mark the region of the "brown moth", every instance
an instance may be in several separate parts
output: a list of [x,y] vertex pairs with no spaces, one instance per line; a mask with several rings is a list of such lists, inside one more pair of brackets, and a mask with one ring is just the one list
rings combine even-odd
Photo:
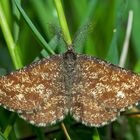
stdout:
[[19,116],[30,122],[32,124],[39,126],[45,126],[50,124],[54,124],[58,121],[62,121],[66,117],[69,112],[75,120],[89,126],[95,126],[97,127],[105,125],[115,120],[117,116],[119,116],[120,112],[132,107],[134,104],[137,105],[140,99],[140,75],[134,73],[97,58],[80,54],[78,54],[73,50],[71,45],[69,45],[68,50],[64,54],[60,55],[55,55],[48,58],[45,58],[39,61],[35,62],[28,66],[4,76],[0,77],[0,104],[11,111],[15,111],[19,113]]

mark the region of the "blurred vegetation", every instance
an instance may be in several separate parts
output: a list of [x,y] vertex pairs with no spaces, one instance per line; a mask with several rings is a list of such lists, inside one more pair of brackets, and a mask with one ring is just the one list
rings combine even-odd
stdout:
[[[89,23],[93,23],[94,27],[93,31],[84,36],[84,41],[76,43],[75,48],[77,52],[102,58],[118,65],[124,41],[126,31],[128,15],[129,10],[133,10],[134,14],[134,18],[128,53],[125,68],[130,69],[136,72],[140,72],[140,14],[140,0],[131,1],[133,0],[63,0],[62,2],[71,36],[73,38],[78,29]],[[36,59],[40,59],[45,56],[53,54],[53,50],[56,53],[63,53],[67,48],[54,37],[51,33],[49,24],[59,26],[59,21],[54,1],[50,0],[22,0],[21,5],[28,16],[45,40],[46,42],[43,44],[38,37],[34,34],[33,29],[29,27],[22,15],[17,8],[14,0],[0,0],[0,16],[3,12],[8,25],[8,29],[11,33],[11,35],[6,32],[4,33],[2,26],[2,21],[0,21],[0,75],[2,75],[29,64]],[[72,140],[99,140],[99,136],[101,140],[139,140],[140,136],[139,129],[140,131],[139,118],[134,117],[121,116],[118,120],[106,126],[97,129],[88,127],[74,121],[70,118],[64,120],[65,125]],[[18,139],[25,140],[31,140],[35,139],[39,140],[52,139],[61,140],[66,138],[60,124],[44,128],[38,128],[29,124],[18,117],[16,118],[14,114],[0,107],[0,140],[5,140],[7,135],[9,140],[14,140]],[[13,51],[9,49],[10,45],[15,45],[14,54],[10,53]],[[52,51],[52,52],[48,50],[48,44]],[[6,43],[10,40],[10,44]],[[113,32],[115,28],[116,32]]]

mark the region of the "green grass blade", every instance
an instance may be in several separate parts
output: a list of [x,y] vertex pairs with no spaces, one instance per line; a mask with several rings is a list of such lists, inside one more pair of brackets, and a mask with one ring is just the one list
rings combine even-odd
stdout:
[[16,113],[12,113],[8,121],[8,124],[3,134],[5,137],[5,138],[9,138],[8,137],[13,127],[14,122],[15,123],[17,116],[17,114]]
[[18,68],[22,67],[22,63],[20,59],[20,57],[17,53],[16,55],[15,45],[16,46],[13,39],[12,35],[10,31],[10,29],[7,22],[4,12],[2,8],[1,1],[0,4],[0,25],[5,39],[10,53],[12,59],[15,67]]
[[[57,44],[58,41],[57,36],[54,36],[49,43],[49,47],[50,45],[53,50],[56,48]],[[48,56],[48,54],[44,48],[41,52],[41,55],[44,57]]]
[[4,136],[0,131],[0,140],[8,140],[8,139],[4,137]]
[[52,50],[48,44],[38,31],[29,18],[25,12],[20,5],[18,1],[19,0],[15,0],[16,5],[20,12],[23,17],[27,23],[29,27],[30,27],[34,34],[42,45],[43,45],[44,49],[46,49],[49,53],[54,54],[55,54],[53,50]]
[[[19,33],[19,24],[16,22],[18,22],[20,18],[20,14],[14,2],[14,0],[12,0],[12,9],[13,7],[12,11],[13,9],[13,14],[15,18],[14,23],[13,36],[15,43],[18,41]],[[20,0],[18,1],[21,2]]]
[[68,44],[72,44],[72,42],[69,31],[67,23],[64,12],[62,5],[61,0],[54,0],[55,5],[56,7],[59,20],[60,26],[61,26],[64,37],[64,39],[67,43]]
[[94,128],[94,134],[92,138],[94,139],[92,140],[100,140],[99,134],[97,128]]
[[114,64],[118,64],[119,62],[119,56],[117,46],[117,33],[115,32],[113,37],[112,40],[108,53],[106,59]]
[[58,19],[55,15],[54,13],[56,13],[56,9],[55,9],[53,1],[46,1],[44,5],[44,1],[42,0],[30,0],[32,6],[33,6],[35,13],[36,17],[37,15],[37,20],[38,20],[45,34],[48,38],[50,40],[52,36],[51,37],[49,26],[47,26],[48,22],[50,24],[52,24],[58,25]]
[[134,19],[132,33],[132,37],[133,47],[136,54],[137,59],[140,59],[140,38],[139,40],[140,34],[140,20],[139,16],[140,10],[140,4],[139,0],[134,0],[136,1],[130,1],[129,4],[134,13]]

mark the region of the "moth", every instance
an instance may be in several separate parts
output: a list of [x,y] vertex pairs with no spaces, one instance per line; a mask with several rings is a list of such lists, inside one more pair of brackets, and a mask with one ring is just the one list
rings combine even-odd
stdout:
[[30,123],[39,126],[45,126],[49,125],[54,124],[63,120],[70,113],[71,117],[75,120],[84,124],[88,126],[93,126],[97,127],[105,125],[115,120],[120,114],[120,112],[130,108],[134,105],[137,105],[140,100],[140,75],[120,67],[114,65],[101,59],[90,56],[85,55],[76,53],[70,44],[67,51],[63,54],[53,55],[49,57],[35,62],[26,67],[10,73],[10,74],[0,77],[0,104],[11,111],[17,112],[19,116],[26,120]]

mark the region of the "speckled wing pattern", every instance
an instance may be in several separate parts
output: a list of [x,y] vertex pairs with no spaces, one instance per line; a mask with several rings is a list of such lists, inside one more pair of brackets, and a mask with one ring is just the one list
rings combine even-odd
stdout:
[[68,50],[67,52],[62,55],[56,55],[36,62],[20,70],[13,72],[8,75],[0,77],[0,104],[6,108],[12,111],[16,111],[20,114],[18,115],[32,124],[39,126],[45,126],[50,124],[54,124],[58,121],[62,121],[69,112],[73,118],[77,121],[79,121],[88,126],[94,126],[98,127],[107,124],[112,121],[114,121],[121,111],[123,111],[128,108],[131,108],[134,104],[137,105],[140,100],[140,75],[136,74],[132,72],[116,66],[109,63],[100,59],[83,55],[76,54],[72,50]]
[[0,77],[0,104],[1,104],[6,108],[7,108],[11,111],[16,111],[22,115],[21,113],[25,113],[24,118],[32,123],[43,125],[43,122],[50,123],[51,123],[57,120],[62,120],[64,117],[64,115],[66,107],[66,100],[64,91],[64,87],[62,84],[63,80],[61,76],[62,74],[61,66],[62,60],[61,56],[57,55],[55,56],[50,57],[52,58],[46,58],[40,61],[34,63],[20,70],[13,72],[8,75]]
[[84,55],[77,55],[77,64],[79,68],[79,78],[74,82],[72,92],[72,106],[70,112],[74,119],[81,122],[86,125],[89,126],[95,126],[97,127],[105,125],[112,121],[114,121],[121,111],[123,111],[126,109],[130,108],[135,104],[137,105],[140,100],[140,77],[139,75],[132,72],[116,66],[111,64],[107,62],[93,57],[89,57]]
[[58,92],[57,95],[54,91],[53,94],[54,95],[51,95],[45,103],[40,106],[40,109],[39,109],[33,113],[28,114],[26,113],[20,113],[19,116],[24,119],[28,121],[32,124],[38,126],[45,126],[52,125],[63,120],[67,114],[68,113],[68,109],[66,107],[66,103],[67,99],[66,96],[63,96],[62,91]]
[[[64,119],[68,112],[67,105],[67,98],[65,94],[65,89],[63,75],[63,68],[62,64],[63,64],[62,60],[62,56],[60,57],[55,57],[55,60],[53,57],[49,58],[50,64],[51,65],[48,65],[48,70],[46,70],[46,68],[47,66],[43,65],[42,69],[44,69],[44,78],[47,82],[44,83],[45,86],[47,91],[43,94],[45,94],[44,102],[41,104],[40,105],[37,110],[36,109],[33,113],[29,113],[31,114],[25,112],[19,113],[19,116],[24,119],[28,121],[32,124],[38,126],[46,126],[54,124],[57,122],[61,121]],[[42,73],[39,74],[42,75]],[[45,59],[44,61],[46,61]]]

